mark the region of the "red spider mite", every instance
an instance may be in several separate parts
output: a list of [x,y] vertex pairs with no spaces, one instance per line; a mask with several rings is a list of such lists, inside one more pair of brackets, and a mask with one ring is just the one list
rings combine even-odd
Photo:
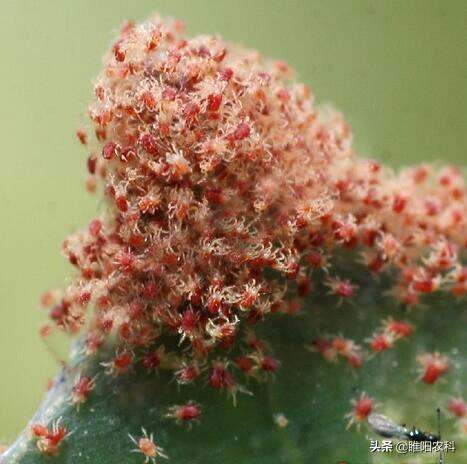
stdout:
[[212,368],[210,373],[209,380],[209,384],[212,388],[219,389],[225,387],[227,383],[229,383],[231,375],[228,373],[226,365],[223,363],[215,363]]
[[175,376],[178,383],[182,385],[189,384],[193,382],[200,376],[201,372],[199,367],[196,363],[184,365],[179,369],[175,372]]
[[245,393],[250,393],[245,390],[238,384],[233,376],[228,370],[227,366],[227,362],[217,361],[213,363],[209,376],[208,383],[211,388],[222,390],[226,390],[229,395],[233,398],[234,406],[236,403],[236,394],[239,390]]
[[404,338],[408,337],[412,334],[413,330],[413,326],[407,322],[398,320],[389,319],[389,320],[383,322],[383,327],[390,333],[398,337]]
[[343,299],[347,299],[353,296],[355,291],[355,287],[351,283],[349,280],[342,280],[338,278],[330,278],[326,283],[330,289],[332,293],[339,297]]
[[306,261],[310,266],[314,267],[318,267],[322,265],[325,259],[323,255],[320,252],[316,251],[311,251],[306,257]]
[[355,369],[359,369],[363,366],[364,362],[364,358],[362,353],[358,350],[354,350],[349,353],[345,356],[349,365],[353,368]]
[[134,356],[131,352],[127,351],[122,352],[117,354],[115,358],[111,361],[106,363],[102,363],[103,366],[106,367],[106,373],[111,374],[117,375],[126,373],[130,368],[134,360]]
[[345,417],[350,419],[346,427],[349,428],[355,424],[358,429],[362,422],[365,422],[373,410],[374,406],[374,400],[368,395],[364,392],[362,392],[359,398],[351,400],[351,403],[353,407],[351,411]]
[[201,408],[199,404],[193,402],[189,402],[189,403],[181,405],[174,405],[170,407],[166,417],[174,418],[177,424],[187,423],[198,422],[200,418],[202,413]]
[[333,343],[330,339],[323,337],[318,336],[314,340],[312,344],[312,349],[320,354],[326,361],[331,362],[335,362],[337,359],[337,353],[336,349],[333,345]]
[[48,432],[48,428],[40,424],[33,424],[31,427],[31,431],[33,436],[36,438],[44,437],[47,436]]
[[467,403],[461,398],[453,398],[448,402],[447,407],[447,409],[454,415],[458,417],[466,417],[467,415]]
[[96,353],[99,349],[102,343],[102,339],[100,335],[95,333],[90,333],[86,339],[85,344],[85,351],[87,355],[91,355]]
[[78,406],[86,401],[89,395],[95,387],[95,383],[96,377],[92,378],[88,376],[80,376],[76,381],[72,389],[72,403]]
[[56,455],[59,451],[60,443],[71,434],[67,432],[65,427],[60,425],[62,419],[61,417],[52,423],[51,429],[48,428],[42,425],[36,424],[32,426],[32,431],[33,435],[37,440],[36,445],[40,452],[46,455]]
[[419,275],[415,275],[413,279],[411,284],[411,288],[416,292],[422,294],[426,294],[431,293],[435,291],[439,288],[441,280],[440,276],[433,277],[424,273],[420,273]]
[[376,334],[369,340],[370,349],[375,353],[385,351],[393,346],[394,341],[394,337],[391,333],[384,333]]
[[76,131],[76,135],[78,139],[82,145],[86,145],[87,143],[88,138],[87,137],[87,133],[82,129],[80,129]]
[[233,139],[239,141],[244,139],[250,135],[250,127],[247,123],[243,122],[238,125],[233,134]]
[[241,355],[243,356],[238,356],[235,361],[236,366],[245,374],[250,374],[253,370],[255,366],[252,360],[250,357]]
[[141,363],[146,370],[153,370],[157,368],[161,363],[162,360],[163,350],[159,349],[159,350],[152,352],[148,353],[142,357],[141,362]]
[[428,353],[420,355],[417,359],[421,366],[420,372],[420,376],[421,380],[427,384],[431,385],[438,381],[438,379],[446,373],[449,368],[449,358],[437,352],[433,353]]
[[344,356],[348,354],[353,350],[353,345],[354,347],[353,341],[349,339],[346,339],[340,336],[338,336],[333,339],[331,343],[333,348],[335,349],[338,354],[344,355]]
[[46,437],[49,441],[52,446],[58,447],[58,446],[63,439],[67,436],[67,431],[64,426],[59,425],[61,421],[61,418],[54,422],[52,426],[52,430],[48,433]]
[[270,356],[264,356],[261,360],[260,362],[260,366],[263,371],[270,372],[276,372],[279,367],[279,362],[274,358]]

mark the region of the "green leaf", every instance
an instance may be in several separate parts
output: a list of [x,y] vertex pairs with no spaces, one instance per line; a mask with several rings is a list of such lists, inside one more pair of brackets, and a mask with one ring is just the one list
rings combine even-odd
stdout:
[[[458,423],[446,413],[446,402],[452,396],[461,396],[465,391],[467,376],[465,356],[467,314],[464,303],[446,295],[431,297],[424,307],[408,311],[396,306],[394,299],[384,297],[384,285],[360,276],[360,289],[350,303],[341,304],[322,287],[315,289],[298,315],[273,315],[254,329],[270,343],[281,365],[276,377],[269,382],[245,381],[244,385],[252,394],[237,393],[237,406],[225,395],[200,382],[196,385],[178,387],[168,371],[149,374],[139,368],[119,376],[105,375],[99,363],[107,359],[108,353],[102,352],[99,358],[82,358],[78,341],[71,356],[68,368],[62,372],[31,422],[48,425],[59,418],[72,434],[66,438],[55,457],[41,456],[28,427],[0,460],[1,464],[80,463],[144,463],[144,455],[130,452],[135,446],[128,436],[140,437],[143,426],[169,457],[168,463],[185,464],[335,463],[345,461],[352,464],[400,462],[438,463],[436,454],[422,453],[413,455],[369,453],[369,437],[377,438],[365,426],[346,430],[347,419],[343,416],[351,410],[350,400],[364,391],[376,399],[378,411],[399,422],[417,426],[427,432],[437,432],[436,407],[442,407],[442,439],[456,441],[457,451],[446,456],[446,463],[467,463],[466,440],[458,434]],[[389,316],[411,320],[417,329],[409,340],[399,340],[391,350],[372,356],[360,370],[354,370],[342,361],[332,365],[307,348],[317,334],[340,333],[361,343],[379,326],[381,320]],[[438,351],[449,356],[452,365],[445,377],[432,386],[417,380],[417,354]],[[166,415],[169,406],[190,401],[201,402],[203,414],[200,424],[190,427],[179,425]],[[98,376],[95,389],[78,411],[70,402],[71,388],[78,372]],[[283,414],[289,422],[282,429],[274,420],[275,414]],[[360,272],[353,271],[355,281]]]

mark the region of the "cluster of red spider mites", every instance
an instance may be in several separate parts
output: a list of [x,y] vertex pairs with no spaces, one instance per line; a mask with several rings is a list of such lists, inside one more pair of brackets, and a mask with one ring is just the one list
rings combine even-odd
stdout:
[[353,340],[345,338],[339,335],[337,336],[319,336],[314,339],[312,346],[313,350],[317,352],[328,362],[337,362],[338,358],[343,357],[352,368],[358,369],[362,367],[365,360],[361,345],[356,344]]
[[31,431],[32,435],[36,440],[37,447],[41,453],[49,456],[56,455],[59,451],[59,447],[65,438],[70,435],[64,426],[60,425],[61,418],[54,422],[53,422],[50,428],[40,424],[33,424],[31,427]]
[[[93,219],[86,229],[64,240],[63,252],[78,272],[62,296],[49,294],[43,301],[50,308],[49,317],[58,327],[72,333],[89,326],[86,352],[93,355],[107,337],[118,340],[119,352],[106,366],[109,374],[125,373],[137,361],[149,370],[158,368],[161,352],[136,361],[134,353],[153,346],[161,333],[179,336],[184,356],[173,368],[179,383],[189,383],[206,371],[210,386],[234,393],[238,388],[231,369],[266,378],[278,368],[278,362],[259,348],[234,360],[217,352],[231,348],[247,324],[254,324],[275,311],[293,314],[301,310],[301,302],[321,276],[338,301],[353,298],[359,287],[333,271],[333,257],[338,249],[359,249],[370,272],[376,273],[397,269],[399,278],[392,294],[407,305],[417,304],[421,296],[442,289],[461,296],[467,291],[467,272],[458,258],[458,249],[466,245],[466,191],[461,173],[454,166],[437,171],[426,165],[393,174],[374,161],[360,160],[351,150],[351,131],[341,116],[328,109],[315,107],[310,89],[290,80],[290,69],[282,62],[265,62],[257,52],[235,48],[212,36],[185,39],[181,24],[156,18],[140,25],[126,24],[106,57],[104,70],[96,82],[94,99],[89,109],[92,130],[78,130],[78,140],[89,148],[87,188],[92,192],[101,186],[108,205],[105,217]],[[316,347],[329,360],[342,355],[354,368],[363,365],[363,354],[355,343],[339,338],[317,342]],[[369,342],[374,353],[388,349],[396,339],[410,335],[409,327],[391,322]],[[86,396],[90,383],[77,390],[74,401],[79,404]],[[295,299],[286,301],[287,290],[296,288]]]
[[413,331],[413,326],[408,322],[397,320],[389,319],[384,321],[379,329],[367,340],[370,348],[373,353],[377,353],[385,351],[393,347],[395,342],[400,339],[409,337]]
[[389,319],[382,322],[381,326],[370,338],[366,340],[369,346],[370,354],[366,353],[361,346],[351,339],[347,339],[340,335],[334,336],[319,336],[315,338],[312,345],[312,349],[321,355],[327,362],[336,362],[339,357],[343,357],[351,367],[358,369],[362,367],[366,359],[376,354],[387,350],[391,348],[397,340],[408,337],[412,334],[413,328],[411,324],[405,321]]
[[[411,336],[414,327],[408,322],[399,320],[388,319],[383,321],[380,328],[367,341],[369,348],[369,352],[365,351],[362,347],[350,339],[347,339],[340,335],[334,336],[319,336],[315,338],[311,346],[312,350],[318,353],[327,361],[332,363],[337,361],[339,357],[345,358],[350,366],[357,369],[362,367],[366,360],[393,347],[396,341]],[[419,366],[419,379],[429,385],[436,383],[449,369],[450,362],[448,357],[437,352],[432,353],[422,353],[417,358]]]

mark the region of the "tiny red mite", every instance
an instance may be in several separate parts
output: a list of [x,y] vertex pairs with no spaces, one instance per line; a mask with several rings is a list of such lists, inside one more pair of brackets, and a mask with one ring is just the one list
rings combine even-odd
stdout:
[[374,406],[374,400],[368,395],[364,392],[362,392],[359,398],[351,400],[351,403],[353,407],[351,412],[346,415],[349,420],[347,426],[348,429],[355,424],[359,428],[360,424],[366,421],[373,410]]
[[173,418],[178,424],[187,423],[198,422],[200,418],[202,413],[201,408],[199,404],[193,402],[189,402],[189,403],[181,405],[175,405],[170,407],[168,412],[167,417]]

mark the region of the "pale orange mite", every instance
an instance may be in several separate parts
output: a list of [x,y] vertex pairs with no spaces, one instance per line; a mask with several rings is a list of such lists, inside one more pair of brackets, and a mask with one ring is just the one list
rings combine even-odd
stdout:
[[143,454],[145,458],[144,462],[147,463],[150,461],[154,464],[159,456],[160,457],[168,460],[168,456],[164,452],[163,448],[156,445],[153,438],[153,434],[148,435],[147,431],[142,427],[142,436],[138,439],[134,438],[132,435],[128,435],[131,441],[138,447],[130,451]]

